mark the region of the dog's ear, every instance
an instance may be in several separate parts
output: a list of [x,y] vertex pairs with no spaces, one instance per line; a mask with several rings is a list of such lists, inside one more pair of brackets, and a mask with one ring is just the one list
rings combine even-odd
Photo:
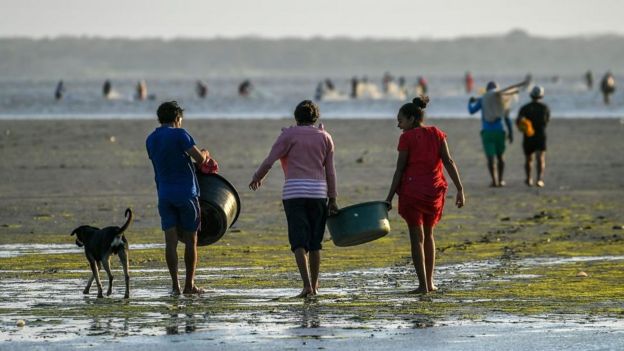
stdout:
[[80,229],[80,227],[75,229],[71,232],[70,236],[72,236],[76,234],[77,234]]

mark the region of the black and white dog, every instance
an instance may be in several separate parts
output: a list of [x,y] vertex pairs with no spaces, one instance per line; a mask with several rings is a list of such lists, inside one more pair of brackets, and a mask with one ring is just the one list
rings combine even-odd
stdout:
[[108,275],[109,281],[107,296],[112,294],[113,276],[110,269],[110,256],[114,254],[118,255],[122,265],[125,278],[125,286],[126,288],[124,298],[129,298],[128,242],[123,234],[130,224],[132,220],[132,212],[129,207],[125,212],[127,219],[125,224],[121,227],[113,226],[102,228],[102,229],[86,225],[81,226],[73,230],[71,235],[76,235],[76,245],[85,249],[85,254],[91,268],[92,274],[83,292],[84,294],[88,294],[94,278],[98,288],[98,298],[103,298],[102,287],[99,275],[99,270],[103,267]]

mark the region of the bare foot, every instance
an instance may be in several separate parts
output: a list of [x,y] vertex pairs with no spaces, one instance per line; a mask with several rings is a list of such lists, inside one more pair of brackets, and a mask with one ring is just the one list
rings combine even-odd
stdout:
[[407,293],[411,294],[426,294],[428,293],[427,289],[426,289],[419,287],[418,289],[412,290]]
[[185,288],[183,292],[185,295],[196,294],[200,295],[201,294],[205,292],[204,289],[198,287],[194,285],[191,289],[189,289]]
[[501,180],[498,185],[500,187],[504,187],[506,186],[506,182],[503,180]]
[[432,284],[431,283],[429,290],[429,292],[434,292],[438,290],[438,287]]
[[531,179],[526,179],[525,182],[526,185],[530,187],[533,186],[533,180]]
[[540,179],[541,180],[538,180],[536,184],[538,188],[539,187],[544,187],[545,185],[544,181]]
[[312,296],[316,293],[313,292],[315,291],[310,288],[303,288],[303,289],[300,294],[299,294],[294,297],[299,298],[305,298],[311,296]]

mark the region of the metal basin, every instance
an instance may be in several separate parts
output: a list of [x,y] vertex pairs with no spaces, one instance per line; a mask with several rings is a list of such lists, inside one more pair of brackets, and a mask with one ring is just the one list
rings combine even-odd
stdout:
[[374,201],[354,205],[343,208],[335,215],[328,217],[327,221],[327,225],[335,245],[343,247],[357,245],[372,241],[380,238],[386,235],[390,232],[390,226],[388,218],[388,203],[381,201]]
[[[200,195],[199,200],[201,212],[201,226],[198,232],[198,246],[205,246],[217,242],[236,221],[240,213],[241,207],[239,196],[234,186],[223,177],[217,174],[206,174],[198,173],[197,175],[200,191]],[[183,241],[182,235],[178,237]]]

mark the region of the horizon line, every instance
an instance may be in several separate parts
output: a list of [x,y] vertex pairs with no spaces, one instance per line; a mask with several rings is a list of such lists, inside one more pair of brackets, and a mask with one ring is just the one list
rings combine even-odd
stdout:
[[303,40],[328,40],[377,41],[450,41],[470,39],[498,38],[510,36],[525,36],[530,38],[551,40],[576,38],[591,39],[601,37],[624,37],[624,33],[616,32],[605,32],[583,33],[564,35],[547,35],[535,34],[523,29],[516,28],[505,32],[461,35],[450,37],[445,37],[423,36],[418,37],[392,36],[377,36],[371,35],[361,36],[339,35],[279,36],[272,36],[252,34],[238,35],[225,35],[203,36],[184,35],[167,37],[163,36],[130,36],[91,34],[81,34],[35,35],[6,35],[0,34],[0,39],[37,40],[78,39],[128,40],[158,40],[165,41],[188,40],[202,40],[206,41],[219,40],[241,40],[250,39],[272,41]]

